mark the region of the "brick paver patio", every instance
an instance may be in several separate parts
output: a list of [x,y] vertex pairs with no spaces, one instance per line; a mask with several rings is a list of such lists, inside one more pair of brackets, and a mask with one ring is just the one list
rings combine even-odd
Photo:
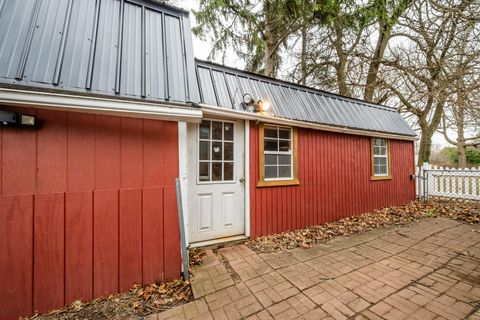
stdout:
[[228,263],[223,263],[210,250],[203,265],[196,269],[192,282],[195,301],[153,316],[148,319],[350,319],[480,319],[480,225],[473,226],[442,218],[424,220],[406,227],[381,229],[348,237],[337,238],[327,243],[308,249],[298,249],[279,253],[257,254],[243,245],[222,248],[218,252]]

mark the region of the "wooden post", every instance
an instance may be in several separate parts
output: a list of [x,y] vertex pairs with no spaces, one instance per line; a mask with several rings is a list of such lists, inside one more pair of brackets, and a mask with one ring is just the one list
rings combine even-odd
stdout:
[[177,199],[178,217],[180,233],[180,240],[182,260],[182,268],[184,279],[189,280],[189,255],[185,239],[186,239],[185,234],[184,222],[183,213],[183,209],[181,193],[181,188],[180,179],[176,177],[176,189]]

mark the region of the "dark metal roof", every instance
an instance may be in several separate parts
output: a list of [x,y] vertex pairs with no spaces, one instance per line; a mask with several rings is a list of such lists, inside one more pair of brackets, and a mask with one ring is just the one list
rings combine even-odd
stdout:
[[247,93],[253,96],[254,100],[265,99],[271,102],[271,111],[274,116],[289,119],[350,128],[412,136],[416,134],[396,109],[334,94],[283,81],[270,78],[205,61],[196,60],[196,67],[199,90],[202,103],[240,111],[246,111],[242,105],[243,95]]
[[0,83],[57,89],[121,97],[127,97],[181,103],[200,101],[195,75],[191,33],[188,12],[150,0],[0,0]]

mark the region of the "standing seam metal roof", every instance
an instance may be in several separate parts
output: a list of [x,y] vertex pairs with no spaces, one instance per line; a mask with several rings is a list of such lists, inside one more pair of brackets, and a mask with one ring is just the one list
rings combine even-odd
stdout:
[[194,64],[191,31],[188,12],[149,0],[0,0],[0,83],[114,96],[183,103],[199,101]]
[[319,90],[247,72],[205,61],[196,60],[196,69],[201,102],[206,104],[239,111],[245,111],[242,103],[244,94],[251,94],[255,100],[266,99],[271,103],[271,111],[274,116],[288,119],[372,131],[411,136],[415,136],[415,133],[396,109],[334,94]]

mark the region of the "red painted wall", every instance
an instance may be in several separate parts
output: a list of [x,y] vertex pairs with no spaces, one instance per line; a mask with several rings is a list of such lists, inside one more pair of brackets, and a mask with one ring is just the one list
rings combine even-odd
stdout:
[[256,187],[259,177],[258,126],[252,122],[250,130],[250,166],[251,238],[320,224],[358,214],[365,213],[377,208],[405,203],[415,198],[415,182],[409,178],[414,172],[413,141],[390,140],[392,180],[371,181],[371,138],[365,137],[298,128],[298,172],[300,185],[279,187]]
[[16,109],[22,112],[36,115],[40,125],[38,129],[0,127],[0,285],[0,319],[11,319],[37,311],[43,312],[68,304],[77,299],[86,300],[111,293],[128,290],[133,283],[147,283],[179,276],[180,269],[179,237],[174,178],[178,176],[178,134],[176,122],[156,121],[33,109]]

